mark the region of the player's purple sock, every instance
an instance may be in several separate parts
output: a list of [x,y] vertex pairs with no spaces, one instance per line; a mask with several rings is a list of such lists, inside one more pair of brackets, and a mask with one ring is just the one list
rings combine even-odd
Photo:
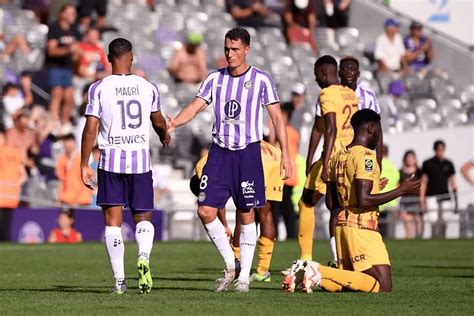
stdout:
[[240,245],[240,257],[241,271],[239,276],[239,280],[247,282],[249,278],[256,244],[257,240],[257,235],[256,226],[255,222],[250,224],[245,225],[241,224]]
[[105,226],[105,242],[111,265],[114,276],[116,280],[125,279],[124,266],[124,244],[122,236],[121,227],[111,226]]
[[227,271],[235,270],[235,257],[227,237],[225,229],[223,225],[217,217],[215,220],[205,225],[208,234],[211,240],[218,250],[222,257],[225,263]]

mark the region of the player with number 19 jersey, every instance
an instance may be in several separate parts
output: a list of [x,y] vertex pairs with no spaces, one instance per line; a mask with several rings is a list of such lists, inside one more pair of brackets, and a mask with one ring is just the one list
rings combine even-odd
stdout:
[[100,119],[100,129],[98,139],[98,145],[101,153],[98,168],[112,173],[131,174],[142,174],[150,171],[149,135],[150,131],[150,116],[152,112],[160,111],[160,95],[156,86],[143,78],[132,74],[122,75],[112,74],[91,85],[88,95],[88,103],[85,116],[94,116]]

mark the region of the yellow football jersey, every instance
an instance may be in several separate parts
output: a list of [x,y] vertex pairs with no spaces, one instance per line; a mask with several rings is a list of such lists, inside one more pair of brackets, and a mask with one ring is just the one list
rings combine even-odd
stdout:
[[321,111],[323,116],[329,113],[335,113],[337,130],[336,135],[333,152],[332,151],[331,156],[347,145],[352,141],[354,133],[350,121],[352,116],[358,109],[358,99],[356,93],[350,88],[340,85],[332,85],[321,90],[319,100],[321,107]]
[[331,163],[331,181],[336,182],[339,202],[342,207],[337,220],[336,225],[344,225],[373,230],[378,230],[378,207],[366,208],[361,208],[356,205],[358,205],[355,182],[356,179],[373,181],[373,185],[372,194],[379,193],[379,187],[380,169],[377,163],[376,156],[374,151],[362,146],[356,146],[349,148],[344,148],[337,153]]
[[[283,186],[284,182],[280,175],[281,149],[267,142],[263,141],[262,140],[261,144],[261,150],[262,162],[264,171],[266,199],[272,201],[277,201],[281,202],[283,193]],[[196,163],[195,170],[197,176],[201,178],[203,169],[208,159],[208,155],[206,154]]]

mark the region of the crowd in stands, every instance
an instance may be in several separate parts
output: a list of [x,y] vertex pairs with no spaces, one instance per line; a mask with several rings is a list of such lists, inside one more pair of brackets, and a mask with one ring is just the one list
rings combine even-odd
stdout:
[[[77,0],[77,6],[64,1],[45,1],[0,1],[1,11],[26,9],[34,13],[34,19],[38,26],[48,25],[44,46],[44,63],[42,68],[47,76],[37,76],[34,72],[7,70],[12,59],[27,60],[32,64],[41,59],[37,48],[24,33],[0,34],[0,57],[3,67],[3,95],[1,109],[0,146],[5,153],[0,156],[1,202],[0,209],[12,209],[19,205],[18,195],[33,196],[74,206],[94,204],[94,192],[84,189],[80,181],[78,164],[80,136],[83,128],[87,91],[90,84],[110,74],[111,70],[104,47],[110,37],[118,34],[114,25],[109,20],[107,0]],[[274,52],[263,52],[262,45],[271,46],[275,43],[265,43],[264,33],[271,39],[282,37],[285,41],[283,48],[276,44],[274,54],[283,52],[295,58],[274,55],[267,64],[269,72],[281,71],[274,76],[282,87],[288,87],[289,94],[281,93],[282,109],[286,120],[292,157],[297,166],[300,141],[304,137],[300,133],[306,114],[314,112],[315,94],[307,89],[314,81],[311,62],[316,55],[328,52],[327,39],[319,36],[318,30],[348,28],[350,20],[351,0],[227,0],[219,13],[228,23],[246,26],[261,34],[261,41],[251,48],[267,57]],[[216,54],[211,43],[222,43],[222,38],[215,39],[197,23],[193,29],[183,28],[178,37],[164,21],[154,35],[159,39],[170,37],[183,43],[168,50],[168,46],[154,47],[161,52],[159,63],[140,44],[140,63],[135,64],[134,74],[155,78],[162,94],[164,106],[177,107],[181,104],[213,68],[224,66],[221,46]],[[410,33],[403,37],[400,33],[400,23],[394,19],[388,19],[372,53],[375,64],[366,66],[382,79],[389,78],[377,91],[384,93],[388,91],[400,101],[411,88],[403,79],[414,74],[422,79],[442,72],[430,66],[436,56],[429,37],[423,34],[423,26],[415,21],[410,27]],[[296,238],[297,219],[291,197],[304,179],[295,174],[294,178],[286,180],[284,191],[285,200],[279,211],[285,221],[288,237]],[[161,2],[123,0],[124,5],[143,6],[144,10],[159,14]],[[415,152],[405,154],[400,179],[417,168]],[[414,202],[402,201],[402,220],[419,222],[417,215],[413,210]],[[308,79],[296,83],[283,67],[289,67],[302,74],[309,70]],[[195,155],[186,156],[188,160],[197,160],[198,152],[209,144],[193,137],[189,138],[198,143]],[[47,91],[46,97],[38,97],[39,91],[33,92],[32,78],[39,78],[36,85]],[[184,7],[189,4],[185,1],[164,1],[169,7],[179,2]],[[160,78],[172,78],[173,82],[160,86]],[[262,57],[253,55],[252,60],[260,67]],[[98,153],[97,149],[90,164],[97,165]],[[176,91],[176,98],[168,98],[167,91]],[[428,168],[422,167],[423,177],[430,176]],[[154,23],[143,17],[144,28]],[[39,179],[42,193],[37,192],[38,185],[31,184]],[[375,83],[369,70],[365,79]],[[416,235],[407,226],[407,237]],[[156,65],[163,62],[166,66],[157,71]],[[0,222],[9,213],[1,211]],[[434,192],[427,188],[426,197]],[[179,19],[169,23],[179,25]],[[170,10],[170,19],[176,17]],[[140,36],[131,40],[140,41]],[[218,35],[223,30],[215,30]],[[420,230],[417,225],[416,236]]]

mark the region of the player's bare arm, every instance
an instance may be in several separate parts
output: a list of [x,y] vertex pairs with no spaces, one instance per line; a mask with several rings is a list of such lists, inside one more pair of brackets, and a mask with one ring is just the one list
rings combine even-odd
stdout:
[[206,108],[208,104],[203,98],[196,97],[174,118],[168,117],[168,122],[167,127],[168,133],[173,133],[176,128],[186,124],[194,118],[198,114]]
[[380,172],[382,172],[382,168],[383,150],[383,131],[381,131],[379,140],[376,146],[376,159],[378,164],[380,168]]
[[324,119],[326,127],[324,138],[325,139],[324,144],[323,163],[322,178],[326,183],[329,179],[329,161],[334,148],[337,130],[336,123],[336,113],[331,112],[324,115]]
[[324,121],[322,117],[318,116],[316,116],[314,122],[311,133],[307,156],[306,161],[306,174],[307,176],[311,168],[313,161],[314,155],[319,144],[322,136],[323,136],[322,127],[324,123]]
[[151,119],[153,128],[157,135],[159,136],[160,140],[164,147],[165,147],[169,146],[171,142],[171,138],[170,135],[167,130],[167,123],[160,110],[156,112],[152,112],[151,115]]
[[89,159],[97,136],[99,128],[99,118],[92,116],[87,116],[86,123],[82,134],[81,151],[81,177],[83,182],[85,186],[92,190],[94,187],[93,183],[94,171],[89,166]]
[[274,127],[277,140],[279,142],[282,153],[281,160],[281,168],[280,172],[283,179],[287,179],[291,176],[293,171],[292,168],[289,155],[288,147],[286,130],[281,116],[280,103],[275,103],[267,106],[267,109]]
[[400,186],[393,190],[386,192],[387,193],[373,194],[371,193],[373,188],[373,181],[364,179],[356,179],[355,181],[358,206],[363,208],[376,207],[391,201],[403,195],[407,195],[414,194],[418,193],[421,185],[421,180],[415,180],[411,177],[403,181]]
[[425,174],[423,174],[421,180],[421,184],[419,196],[420,204],[420,209],[424,210],[426,207],[426,194],[428,182],[428,176]]
[[330,211],[336,210],[336,209],[340,208],[339,199],[338,201],[337,194],[337,187],[336,182],[330,180],[327,184],[327,190],[325,198],[326,205]]

